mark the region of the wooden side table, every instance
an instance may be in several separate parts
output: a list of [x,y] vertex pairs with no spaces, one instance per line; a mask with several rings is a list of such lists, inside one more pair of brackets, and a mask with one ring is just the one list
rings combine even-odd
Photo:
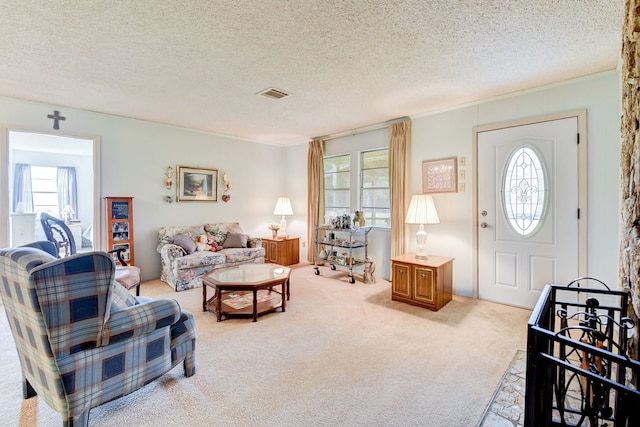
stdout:
[[264,238],[262,238],[262,245],[265,249],[265,263],[273,263],[285,266],[291,265],[299,263],[299,237],[291,237],[280,239]]
[[417,259],[414,253],[408,253],[392,258],[392,300],[399,301],[437,311],[452,300],[452,268],[453,258],[430,255],[427,259]]

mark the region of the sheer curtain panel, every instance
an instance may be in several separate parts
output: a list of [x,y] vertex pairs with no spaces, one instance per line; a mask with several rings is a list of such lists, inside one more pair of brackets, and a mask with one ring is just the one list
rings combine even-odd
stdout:
[[13,212],[17,212],[19,203],[22,203],[23,212],[34,212],[31,177],[31,168],[29,164],[17,163],[14,167],[13,192],[13,197],[12,206]]
[[307,220],[308,228],[308,249],[307,258],[309,262],[313,262],[315,249],[314,234],[314,227],[321,223],[320,219],[324,214],[324,173],[323,150],[324,140],[314,140],[309,142],[308,159],[308,216]]
[[410,162],[411,140],[411,122],[409,120],[392,124],[389,127],[389,179],[391,227],[391,247],[390,254],[392,258],[406,252],[406,237],[404,220],[410,192]]
[[57,167],[57,186],[58,206],[60,214],[59,217],[62,218],[62,214],[66,207],[70,206],[75,214],[78,214],[76,170],[74,167]]

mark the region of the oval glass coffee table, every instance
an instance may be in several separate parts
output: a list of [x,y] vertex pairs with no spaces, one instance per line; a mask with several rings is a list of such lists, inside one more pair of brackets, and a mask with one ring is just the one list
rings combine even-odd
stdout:
[[[243,264],[235,266],[216,269],[203,276],[203,310],[212,309],[216,312],[217,321],[221,321],[222,317],[239,316],[251,317],[256,323],[258,315],[274,311],[281,307],[283,313],[286,309],[286,300],[289,294],[289,278],[291,269],[277,264]],[[207,288],[213,288],[214,292],[213,296],[207,300]],[[273,288],[280,287],[280,291]]]

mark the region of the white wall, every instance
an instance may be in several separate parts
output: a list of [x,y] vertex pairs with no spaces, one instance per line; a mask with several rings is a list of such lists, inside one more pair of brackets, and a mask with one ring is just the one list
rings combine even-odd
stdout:
[[[301,237],[301,260],[305,260],[309,244],[306,240],[307,168],[308,145],[304,143],[283,148],[154,123],[43,104],[0,97],[0,124],[5,127],[13,126],[50,131],[52,122],[46,116],[56,109],[68,118],[61,125],[61,132],[101,135],[102,196],[134,196],[136,264],[142,268],[145,280],[159,277],[160,261],[156,251],[157,229],[164,225],[183,225],[223,221],[238,221],[249,234],[268,236],[267,224],[279,219],[272,214],[276,198],[285,194],[291,198],[294,215],[288,218],[288,233]],[[412,134],[411,193],[421,193],[421,164],[423,160],[453,156],[466,157],[466,192],[434,196],[441,220],[441,224],[428,226],[428,252],[454,257],[454,287],[457,295],[475,295],[472,245],[475,226],[472,222],[472,191],[475,180],[472,155],[472,127],[584,108],[588,110],[589,251],[588,273],[611,284],[617,283],[617,270],[620,199],[619,185],[620,113],[619,73],[614,71],[495,99],[438,113],[413,117]],[[229,173],[232,197],[229,203],[166,203],[163,199],[168,193],[164,186],[164,175],[168,165],[198,166],[215,168]],[[3,190],[0,200],[0,246],[7,245],[7,199]],[[0,162],[6,162],[6,144],[0,153]],[[0,188],[6,188],[6,178],[0,174]],[[409,250],[414,252],[417,248],[411,238]]]
[[[478,295],[473,268],[474,248],[472,244],[476,228],[472,220],[474,208],[473,193],[476,179],[472,154],[472,134],[474,126],[491,124],[586,108],[588,124],[588,212],[589,216],[588,237],[588,274],[601,279],[615,287],[617,282],[617,274],[619,215],[619,182],[620,118],[619,76],[617,72],[609,72],[535,90],[500,98],[445,112],[414,118],[412,129],[412,146],[411,185],[414,193],[421,193],[421,164],[423,160],[454,156],[466,158],[465,176],[466,192],[434,195],[441,223],[427,226],[429,252],[455,258],[454,265],[454,286],[456,294],[471,296]],[[416,248],[412,239],[412,251]]]
[[[473,238],[476,228],[472,220],[474,211],[473,196],[475,181],[474,160],[472,156],[473,127],[587,108],[588,124],[588,208],[589,212],[588,241],[588,274],[598,278],[615,287],[617,282],[618,261],[620,194],[619,187],[620,109],[619,72],[613,71],[460,107],[432,114],[412,117],[411,194],[422,193],[421,172],[422,161],[447,157],[465,157],[465,192],[434,195],[441,223],[425,226],[428,234],[427,252],[455,258],[454,265],[454,293],[466,296],[478,295],[473,268],[474,253]],[[298,164],[306,163],[306,144],[304,151],[298,146],[288,148],[288,167],[293,168]],[[290,188],[289,196],[297,200],[306,200],[306,187]],[[338,144],[352,144],[349,138],[331,141],[330,153],[340,153]],[[409,251],[417,251],[414,237],[417,227],[409,226]]]
[[[284,164],[282,171],[284,178],[283,188],[280,195],[290,197],[292,205],[293,215],[287,217],[287,234],[291,236],[300,237],[300,259],[301,263],[306,263],[307,255],[309,248],[309,243],[307,240],[307,193],[308,189],[307,178],[307,166],[308,144],[304,143],[287,147],[284,152]],[[274,222],[279,220],[275,217],[271,217]],[[273,206],[270,211],[273,212]]]
[[[278,196],[285,192],[285,152],[284,148],[155,123],[44,104],[0,97],[0,124],[6,128],[16,127],[51,132],[52,121],[46,118],[55,108],[67,119],[61,123],[60,133],[100,135],[101,139],[101,196],[134,196],[134,230],[136,263],[142,270],[143,280],[158,278],[160,271],[159,255],[156,251],[158,229],[162,226],[203,224],[209,222],[237,221],[249,235],[268,236],[267,224],[279,219],[272,214]],[[193,202],[167,204],[163,197],[176,192],[165,190],[165,172],[169,165],[174,167],[178,165],[213,168],[219,169],[218,203]],[[7,196],[2,190],[0,209],[0,246],[8,246]],[[221,201],[221,173],[228,171],[231,187],[231,199],[227,204]],[[0,159],[6,170],[6,135],[2,135],[2,147]],[[302,207],[299,201],[294,200],[294,208],[300,215]],[[6,188],[6,178],[0,175],[0,188]],[[105,243],[104,221],[99,225]],[[306,185],[306,156],[304,180]]]

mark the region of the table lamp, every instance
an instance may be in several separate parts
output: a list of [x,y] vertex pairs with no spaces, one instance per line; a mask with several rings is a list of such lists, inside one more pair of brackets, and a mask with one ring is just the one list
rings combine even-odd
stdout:
[[273,214],[282,216],[280,223],[280,230],[282,235],[286,237],[286,229],[287,223],[285,215],[293,215],[292,207],[290,201],[288,197],[279,197],[276,204]]
[[72,206],[68,204],[62,211],[61,213],[63,217],[63,220],[67,223],[69,223],[73,217],[75,213],[75,211]]
[[419,224],[419,229],[416,235],[416,240],[418,247],[418,251],[415,257],[425,259],[429,257],[424,251],[424,245],[426,244],[427,234],[424,229],[424,224],[429,224],[440,223],[438,216],[431,194],[421,194],[419,195],[413,195],[409,207],[405,220],[405,223],[412,224]]

